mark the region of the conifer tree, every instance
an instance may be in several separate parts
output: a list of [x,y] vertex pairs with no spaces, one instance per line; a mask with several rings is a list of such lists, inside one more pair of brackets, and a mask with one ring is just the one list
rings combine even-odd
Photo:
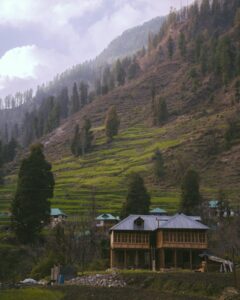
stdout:
[[235,84],[235,102],[238,103],[240,102],[240,80],[237,80]]
[[128,181],[128,189],[127,194],[126,201],[123,205],[122,210],[122,216],[125,217],[129,215],[130,214],[147,214],[149,213],[150,201],[150,196],[144,184],[144,180],[138,173],[134,173],[129,176]]
[[59,97],[60,114],[60,118],[63,118],[64,119],[68,117],[69,109],[69,103],[68,88],[66,87],[62,89],[60,94]]
[[202,0],[200,8],[200,12],[202,17],[206,17],[210,15],[211,7],[210,9],[210,4],[209,0]]
[[183,213],[191,215],[197,213],[200,205],[201,205],[201,197],[199,189],[199,177],[198,173],[194,170],[188,170],[183,179],[181,189],[181,196],[180,209]]
[[119,86],[123,85],[125,84],[125,80],[126,74],[122,64],[120,60],[118,59],[116,63],[116,68],[115,66],[116,74],[116,79]]
[[76,81],[73,86],[73,89],[71,99],[71,113],[73,114],[77,112],[78,110],[79,112],[80,107],[80,103],[78,91]]
[[157,149],[154,154],[152,158],[153,164],[153,169],[154,175],[156,179],[159,179],[163,177],[165,172],[164,169],[164,162],[162,154],[160,150],[158,149]]
[[159,97],[154,101],[153,110],[153,125],[158,126],[164,124],[168,119],[168,110],[166,102],[164,98],[160,97]]
[[78,156],[82,155],[83,156],[88,152],[91,150],[92,142],[93,138],[93,134],[91,128],[91,122],[88,118],[84,118],[83,124],[82,125],[80,130],[78,123],[77,126],[76,124],[74,131],[74,135],[71,144],[71,151],[73,155],[77,157]]
[[231,46],[231,42],[228,36],[225,36],[220,40],[217,51],[218,62],[224,84],[228,84],[228,83],[231,78],[233,74],[233,63],[234,59],[232,50]]
[[43,148],[41,144],[32,145],[30,155],[22,161],[19,172],[16,193],[12,203],[12,225],[17,238],[24,243],[30,243],[35,241],[38,237],[42,228],[48,223],[50,215],[50,204],[49,199],[53,197],[54,183],[54,179],[51,170],[51,164],[46,161],[43,152]]
[[79,125],[77,124],[74,129],[74,134],[71,144],[71,151],[73,155],[77,157],[78,156],[81,154],[80,137]]
[[172,60],[174,52],[174,42],[172,38],[172,36],[169,36],[167,44],[168,51],[168,55],[171,60]]
[[81,81],[80,84],[79,90],[80,94],[79,92],[80,96],[80,107],[84,107],[87,104],[88,100],[88,84],[83,81]]
[[106,116],[105,123],[105,130],[107,138],[109,142],[112,141],[113,137],[117,135],[118,133],[120,122],[120,120],[117,114],[117,112],[115,106],[111,106],[108,111]]
[[187,49],[186,48],[186,43],[185,34],[182,32],[181,31],[179,38],[179,49],[182,57],[185,58],[186,56]]

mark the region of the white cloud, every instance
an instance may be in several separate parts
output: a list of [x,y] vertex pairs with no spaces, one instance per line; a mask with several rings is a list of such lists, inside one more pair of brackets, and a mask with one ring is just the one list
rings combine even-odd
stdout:
[[[31,36],[31,40],[30,45],[21,45],[17,44],[14,49],[9,49],[0,59],[0,89],[3,88],[1,94],[12,92],[21,85],[17,84],[18,80],[22,83],[22,87],[26,88],[27,84],[34,82],[42,83],[50,79],[59,72],[72,65],[94,57],[101,51],[117,36],[127,29],[140,24],[154,17],[167,14],[171,6],[179,8],[181,3],[184,5],[193,0],[0,0],[0,26],[20,29],[24,32],[28,32],[29,28],[37,28],[38,32],[35,36]],[[44,44],[39,45],[39,34],[43,36]],[[11,80],[15,83],[11,86]]]
[[0,62],[0,75],[3,77],[14,77],[14,76],[22,78],[28,77],[34,75],[34,70],[38,63],[37,59],[35,57],[34,53],[36,49],[36,45],[27,45],[29,46],[19,47],[15,48],[8,51],[1,57]]

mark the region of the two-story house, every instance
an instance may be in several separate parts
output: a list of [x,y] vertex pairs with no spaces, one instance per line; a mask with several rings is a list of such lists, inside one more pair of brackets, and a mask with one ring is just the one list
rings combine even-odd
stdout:
[[131,215],[126,218],[114,226],[110,230],[110,260],[111,268],[146,268],[156,270],[169,267],[176,267],[192,269],[198,266],[201,260],[199,256],[202,252],[208,248],[207,232],[208,227],[201,223],[201,217],[187,216],[183,214],[177,214],[172,216],[138,215]]

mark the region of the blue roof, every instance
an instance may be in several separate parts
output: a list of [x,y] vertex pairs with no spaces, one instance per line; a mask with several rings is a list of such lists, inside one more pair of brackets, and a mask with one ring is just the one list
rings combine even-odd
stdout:
[[53,216],[60,216],[58,215],[64,216],[68,216],[58,208],[51,208],[51,210],[50,215]]
[[96,219],[96,220],[103,221],[110,220],[119,221],[119,217],[115,217],[111,214],[105,213],[101,215],[99,215]]
[[220,201],[216,200],[212,199],[214,200],[209,201],[209,207],[212,208],[218,208],[219,202]]
[[154,209],[153,209],[149,212],[152,213],[166,213],[166,210],[160,208],[156,208]]

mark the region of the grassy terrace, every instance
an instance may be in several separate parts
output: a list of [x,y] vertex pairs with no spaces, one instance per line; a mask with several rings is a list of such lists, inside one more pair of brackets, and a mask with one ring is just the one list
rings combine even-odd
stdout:
[[[118,213],[126,194],[126,178],[128,174],[134,171],[139,171],[144,174],[150,172],[151,164],[151,158],[154,151],[157,147],[164,150],[180,144],[183,140],[166,138],[165,133],[166,129],[160,128],[149,128],[143,125],[137,125],[121,133],[112,144],[107,144],[105,137],[101,134],[102,128],[95,128],[99,133],[95,143],[95,149],[83,158],[65,157],[52,163],[56,181],[54,197],[52,201],[52,206],[61,208],[67,213],[72,214],[85,211],[89,206],[91,202],[93,188],[95,191],[95,196],[97,208],[99,213],[106,212]],[[152,197],[152,206],[160,205],[170,211],[174,211],[178,203],[178,194],[174,191],[165,191],[150,185],[148,187]],[[8,211],[10,201],[15,189],[16,176],[11,176],[7,178],[8,184],[0,188],[0,212]]]
[[[100,135],[95,142],[96,146],[96,150],[82,158],[66,157],[54,163],[53,169],[56,177],[55,197],[52,202],[54,206],[61,208],[69,213],[73,213],[83,211],[88,207],[92,197],[92,190],[95,189],[95,196],[97,207],[99,212],[109,212],[118,213],[126,194],[126,176],[133,171],[139,171],[143,174],[150,171],[151,165],[151,158],[154,151],[157,147],[163,150],[181,143],[181,139],[168,140],[164,138],[165,130],[160,128],[154,129],[146,127],[142,125],[138,125],[127,130],[119,135],[111,145],[106,144],[105,138]],[[176,192],[166,192],[149,186],[152,198],[152,205],[161,205],[171,211],[176,209],[178,201],[178,196]],[[101,127],[96,130],[100,131]]]

